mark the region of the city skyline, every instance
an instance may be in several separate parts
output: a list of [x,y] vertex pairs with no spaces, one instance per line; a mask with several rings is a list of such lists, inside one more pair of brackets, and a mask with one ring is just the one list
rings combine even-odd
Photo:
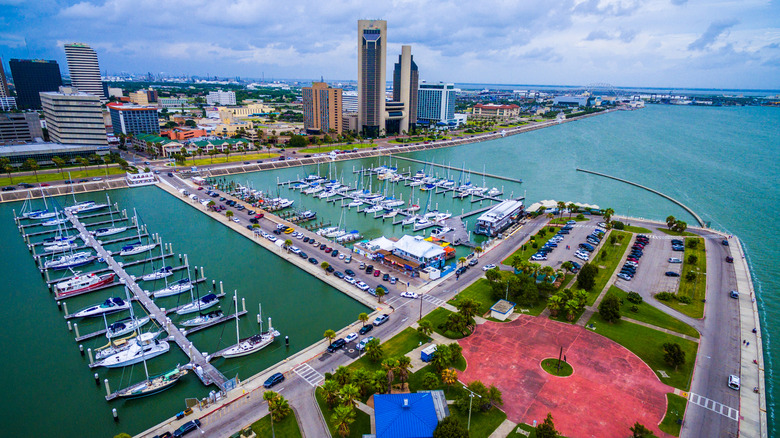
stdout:
[[5,0],[3,7],[6,25],[0,36],[0,55],[6,64],[12,58],[55,59],[65,71],[64,43],[84,42],[96,50],[103,71],[137,73],[234,77],[356,80],[355,21],[364,17],[388,21],[388,53],[399,53],[402,44],[413,45],[422,80],[467,83],[579,85],[599,82],[633,87],[780,89],[780,3],[678,0],[613,2],[600,0],[570,1],[533,5],[505,3],[457,5],[447,2],[399,2],[366,5],[350,1],[323,4],[306,2],[284,9],[266,2],[188,2],[189,14],[181,15],[181,4],[111,0],[95,2],[21,2]]

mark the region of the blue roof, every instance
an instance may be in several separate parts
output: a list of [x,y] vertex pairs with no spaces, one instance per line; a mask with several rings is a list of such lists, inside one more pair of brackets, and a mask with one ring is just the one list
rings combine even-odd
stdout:
[[[410,393],[408,394],[378,394],[374,396],[375,421],[377,438],[429,438],[433,436],[433,432],[438,424],[438,420],[431,393]],[[404,400],[408,400],[408,405],[404,407]]]

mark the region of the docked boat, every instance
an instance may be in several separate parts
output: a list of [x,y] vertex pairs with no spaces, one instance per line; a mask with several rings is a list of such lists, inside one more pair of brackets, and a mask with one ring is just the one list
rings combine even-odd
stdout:
[[193,287],[192,283],[189,278],[179,279],[176,283],[171,284],[164,288],[154,292],[153,291],[151,295],[155,298],[159,298],[177,295],[189,291]]
[[230,358],[244,356],[256,352],[269,345],[274,341],[275,336],[273,328],[270,325],[270,317],[269,320],[269,331],[260,333],[247,338],[241,339],[240,337],[238,319],[238,305],[237,294],[234,298],[236,309],[235,313],[236,325],[237,344],[222,351],[221,356],[226,358]]
[[487,192],[487,196],[494,197],[499,196],[501,193],[502,192],[498,189],[494,187]]
[[125,226],[115,227],[102,228],[92,231],[93,235],[96,237],[101,237],[113,235],[121,233],[129,228]]
[[330,227],[326,227],[316,231],[316,235],[317,234],[321,236],[325,236],[327,234],[337,231],[339,228],[336,226],[332,226]]
[[190,303],[183,305],[175,312],[180,315],[198,312],[204,309],[207,309],[219,304],[219,298],[214,293],[210,293]]
[[421,180],[415,180],[409,184],[409,186],[414,187],[423,186],[421,185],[426,184]]
[[347,208],[358,207],[364,204],[365,203],[361,200],[357,199],[347,204]]
[[430,235],[434,237],[442,237],[447,233],[453,230],[452,228],[446,227],[440,227],[433,229],[430,233]]
[[342,229],[338,229],[336,230],[331,232],[324,235],[325,237],[330,238],[338,238],[343,236],[348,233],[344,230]]
[[150,322],[150,317],[146,316],[141,318],[131,318],[120,320],[109,325],[106,331],[106,337],[110,339],[116,337],[131,333]]
[[47,238],[43,240],[43,246],[49,246],[54,245],[65,242],[73,242],[79,237],[75,236],[68,236],[58,235],[56,236]]
[[381,211],[385,210],[384,209],[381,205],[374,205],[362,211],[365,213],[373,213]]
[[402,220],[402,225],[407,225],[414,224],[417,220],[421,219],[420,216],[416,215],[412,215]]
[[382,218],[394,218],[399,212],[398,210],[394,209],[382,215]]
[[335,191],[330,190],[328,191],[324,191],[318,194],[320,195],[316,196],[321,199],[325,199],[336,195],[339,194]]
[[98,257],[88,252],[78,252],[76,253],[66,254],[54,259],[48,260],[44,263],[44,267],[47,269],[59,270],[82,266],[89,264],[95,261]]
[[93,201],[83,201],[71,206],[65,207],[65,211],[75,214],[84,213],[102,210],[110,206],[107,204],[99,204]]
[[203,325],[208,323],[214,320],[224,317],[224,313],[220,310],[214,310],[216,311],[209,312],[205,314],[202,314],[194,318],[181,322],[181,325],[187,327],[193,327]]
[[[94,351],[95,355],[95,360],[99,361],[126,349],[130,347],[134,341],[137,335],[134,333],[127,337],[110,339],[108,344],[104,346],[96,348]],[[150,334],[153,338],[158,336],[160,332]]]
[[111,297],[104,301],[103,303],[87,307],[73,314],[72,317],[77,318],[97,317],[103,315],[117,312],[129,309],[130,303],[118,297]]
[[314,212],[310,210],[305,210],[307,211],[301,212],[299,216],[302,221],[306,221],[315,219],[316,217],[316,212]]
[[45,253],[52,253],[68,251],[74,249],[78,248],[79,245],[72,241],[60,241],[62,242],[57,242],[49,244],[44,244],[43,249]]
[[166,266],[156,270],[153,272],[142,276],[142,280],[147,281],[152,281],[165,278],[173,274],[172,267]]
[[169,351],[170,347],[169,342],[156,339],[157,333],[145,333],[140,335],[130,342],[128,347],[91,364],[90,367],[94,368],[96,367],[119,368],[138,363],[146,359],[150,359],[163,354]]
[[94,290],[106,285],[113,284],[115,277],[115,273],[111,272],[100,275],[93,273],[82,275],[77,275],[68,280],[55,284],[54,289],[55,297],[58,299],[67,297],[75,294]]
[[47,220],[41,223],[41,225],[46,226],[58,226],[63,224],[67,222],[69,220],[65,218],[57,218],[53,219]]
[[408,212],[412,213],[417,211],[420,210],[420,206],[416,204],[414,204],[412,205],[406,209]]
[[317,184],[312,184],[309,188],[304,190],[303,193],[306,194],[315,194],[320,192],[324,190],[325,189],[321,186]]
[[285,198],[285,199],[280,200],[277,204],[277,206],[281,209],[287,208],[292,206],[294,203],[294,201]]
[[127,256],[139,254],[150,250],[156,247],[157,243],[142,244],[139,242],[132,244],[123,246],[119,254],[121,256]]
[[402,206],[406,203],[402,200],[394,199],[389,199],[382,202],[381,201],[381,205],[386,209],[389,209],[401,206]]
[[[177,367],[170,371],[156,376],[149,377],[148,372],[145,368],[147,379],[131,386],[120,390],[115,393],[115,397],[128,399],[146,397],[163,391],[171,387],[187,374],[188,370],[180,368],[177,364]],[[144,362],[145,360],[145,352],[144,354]]]
[[424,229],[432,226],[435,225],[434,223],[424,218],[423,218],[414,223],[413,229],[416,231]]
[[359,239],[363,236],[360,235],[358,230],[354,230],[341,236],[335,239],[339,243],[346,243],[354,241]]

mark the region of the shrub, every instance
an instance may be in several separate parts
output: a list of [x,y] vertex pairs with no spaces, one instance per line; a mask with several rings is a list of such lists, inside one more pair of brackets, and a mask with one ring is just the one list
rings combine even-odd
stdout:
[[688,256],[687,262],[690,264],[696,264],[698,260],[698,256],[692,254]]
[[629,292],[627,296],[627,300],[632,303],[637,304],[641,304],[643,301],[642,296],[635,292]]
[[538,247],[538,243],[534,241],[532,244],[532,248],[535,249],[539,248]]
[[611,235],[610,238],[610,244],[612,244],[613,245],[617,243],[617,236],[615,235]]
[[699,240],[697,239],[686,239],[688,248],[694,249],[698,247]]
[[692,299],[690,297],[686,296],[679,296],[679,295],[676,297],[679,302],[685,304],[690,304],[692,303]]
[[607,254],[606,250],[602,250],[600,253],[600,258],[603,260],[607,258]]
[[612,227],[617,230],[623,230],[625,229],[625,225],[620,221],[612,221]]
[[636,313],[636,312],[640,311],[639,310],[638,306],[634,305],[633,304],[630,308],[631,311]]
[[583,214],[581,213],[579,213],[576,217],[577,220],[584,220],[585,218]]
[[685,276],[685,279],[688,281],[692,281],[696,279],[697,274],[693,271],[688,271]]
[[663,301],[670,301],[675,299],[676,298],[675,294],[668,292],[660,292],[655,295],[656,299]]

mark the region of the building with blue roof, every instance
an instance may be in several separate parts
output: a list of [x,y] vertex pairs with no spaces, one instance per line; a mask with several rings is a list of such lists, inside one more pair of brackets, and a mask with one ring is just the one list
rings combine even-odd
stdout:
[[434,429],[438,426],[439,417],[445,417],[447,413],[437,414],[436,401],[436,395],[432,392],[421,392],[417,393],[395,394],[374,394],[374,410],[375,414],[376,438],[432,438]]

